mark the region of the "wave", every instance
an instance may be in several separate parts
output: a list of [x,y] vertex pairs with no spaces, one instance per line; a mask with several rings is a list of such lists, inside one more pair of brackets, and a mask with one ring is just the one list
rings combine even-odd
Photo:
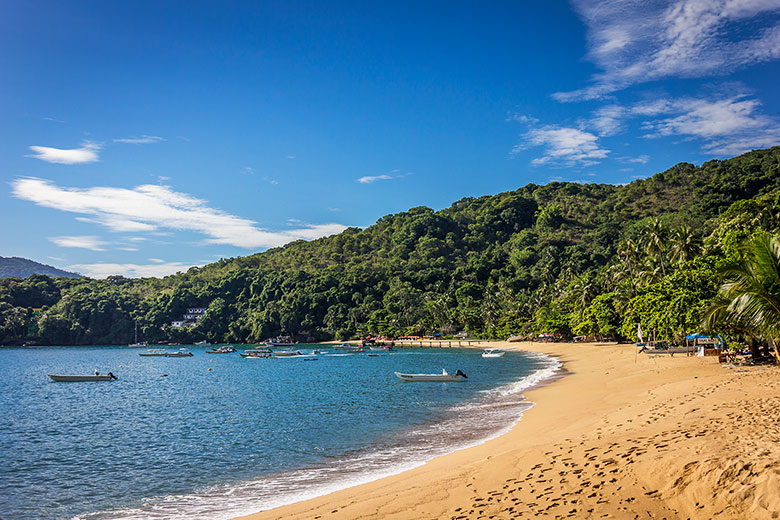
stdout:
[[557,376],[562,365],[557,359],[541,354],[523,354],[542,366],[531,373],[509,384],[485,391],[475,400],[453,406],[443,411],[442,418],[424,426],[400,431],[378,442],[305,467],[244,481],[206,487],[189,494],[149,498],[139,507],[131,509],[103,511],[77,516],[74,520],[174,520],[194,517],[205,520],[224,520],[305,500],[400,473],[419,466],[436,457],[481,444],[506,433],[522,418],[522,413],[535,405],[520,394]]

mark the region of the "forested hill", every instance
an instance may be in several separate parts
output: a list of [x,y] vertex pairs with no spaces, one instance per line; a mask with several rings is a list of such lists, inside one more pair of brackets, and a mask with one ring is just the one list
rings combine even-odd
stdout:
[[25,278],[33,274],[40,274],[55,277],[60,277],[77,278],[81,276],[80,274],[65,271],[27,259],[18,257],[4,257],[0,256],[0,278],[15,277]]
[[[773,231],[780,216],[780,146],[721,161],[712,160],[699,167],[684,162],[650,178],[625,185],[558,183],[531,185],[497,195],[463,199],[438,212],[422,206],[381,218],[367,229],[350,228],[340,234],[309,242],[296,242],[255,255],[224,260],[163,279],[127,279],[115,276],[106,280],[33,278],[26,280],[10,279],[0,282],[0,343],[88,344],[125,343],[131,339],[135,319],[144,340],[165,341],[255,342],[285,332],[302,340],[355,337],[369,332],[392,335],[468,332],[476,336],[503,337],[515,333],[548,332],[620,335],[641,320],[638,297],[678,281],[672,277],[699,272],[695,309],[687,312],[683,328],[695,323],[716,286],[713,269],[719,258],[729,256],[737,235],[756,231],[756,225]],[[208,308],[196,326],[171,327],[191,306]],[[658,296],[654,305],[672,309]],[[739,234],[729,225],[739,221]]]

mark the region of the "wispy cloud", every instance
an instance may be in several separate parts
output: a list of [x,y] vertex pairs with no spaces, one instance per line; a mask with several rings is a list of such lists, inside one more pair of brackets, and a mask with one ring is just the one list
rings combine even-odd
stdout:
[[758,148],[774,146],[780,143],[780,121],[759,112],[761,104],[758,100],[748,98],[744,95],[737,95],[732,97],[713,100],[687,98],[675,100],[660,100],[651,107],[643,106],[640,111],[648,115],[664,115],[669,116],[645,121],[642,126],[647,133],[645,137],[678,136],[690,136],[704,141],[703,150],[724,155],[734,155]]
[[378,181],[400,179],[412,175],[412,172],[407,172],[403,174],[400,174],[398,169],[394,169],[387,173],[389,174],[384,174],[373,176],[364,176],[357,179],[357,182],[364,184],[370,184]]
[[61,247],[81,248],[96,251],[105,251],[105,247],[106,243],[96,236],[89,235],[91,236],[62,236],[49,238],[50,241]]
[[597,164],[602,159],[606,158],[610,151],[599,146],[597,136],[589,132],[575,128],[552,125],[547,125],[533,128],[521,136],[521,142],[511,151],[515,154],[523,150],[533,147],[544,147],[543,155],[532,160],[531,164],[535,166],[547,165],[564,166],[586,166]]
[[368,184],[376,182],[382,180],[391,180],[395,178],[395,177],[385,174],[374,176],[364,176],[358,179],[357,182],[364,184]]
[[626,109],[619,105],[613,104],[601,107],[596,110],[593,117],[589,123],[597,132],[599,136],[606,137],[618,134],[623,130],[623,122],[626,116]]
[[90,142],[84,142],[80,148],[70,149],[63,149],[41,146],[30,146],[29,149],[36,153],[28,156],[48,162],[59,164],[81,164],[99,161],[98,151],[102,148],[98,144]]
[[167,186],[145,184],[131,189],[106,187],[76,188],[60,187],[48,180],[35,178],[20,178],[12,182],[13,196],[42,206],[83,215],[79,220],[100,224],[116,232],[142,232],[157,233],[167,230],[196,232],[206,236],[205,244],[223,244],[252,249],[259,248],[277,247],[298,239],[313,239],[341,232],[347,227],[334,223],[301,225],[299,228],[276,232],[260,228],[257,223],[208,206],[207,202],[185,193],[176,192]]
[[[676,99],[662,98],[625,106],[613,103],[596,110],[591,118],[581,123],[586,127],[594,129],[600,136],[610,136],[624,132],[629,120],[638,120],[645,138],[656,138],[670,136],[681,136],[702,141],[702,151],[726,155],[738,154],[753,149],[774,146],[780,143],[780,120],[762,112],[760,101],[743,92],[720,93],[708,98],[685,97]],[[634,157],[616,157],[618,161],[646,164],[650,158],[645,155]]]
[[626,163],[633,163],[646,164],[650,159],[650,155],[643,154],[636,157],[626,156],[616,157],[616,160]]
[[167,140],[158,136],[143,135],[141,136],[134,136],[126,138],[121,138],[113,139],[113,142],[127,144],[148,144],[162,142]]
[[588,57],[603,70],[591,78],[591,85],[575,91],[555,93],[553,97],[561,102],[600,98],[632,85],[672,77],[689,78],[723,74],[751,65],[780,58],[780,4],[775,0],[678,0],[674,1],[640,0],[574,0],[575,8],[587,27],[589,48]]
[[69,270],[76,271],[86,276],[93,278],[102,279],[114,275],[119,275],[131,278],[146,277],[161,277],[185,271],[196,265],[177,262],[157,262],[148,265],[140,264],[99,263],[85,264],[76,264],[68,266]]

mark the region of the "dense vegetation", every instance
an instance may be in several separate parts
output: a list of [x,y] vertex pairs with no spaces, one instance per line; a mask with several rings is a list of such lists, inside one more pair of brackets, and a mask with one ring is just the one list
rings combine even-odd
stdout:
[[17,257],[4,257],[0,256],[0,278],[15,277],[25,278],[33,274],[41,274],[53,277],[58,277],[62,276],[72,278],[80,277],[82,275],[58,269],[54,267],[23,258]]
[[[150,341],[255,342],[284,332],[303,340],[353,337],[371,332],[391,335],[440,333],[448,335],[464,330],[476,336],[502,338],[511,334],[552,333],[633,338],[638,325],[663,337],[679,339],[699,329],[707,310],[718,298],[722,267],[746,257],[741,245],[762,232],[776,233],[780,224],[780,146],[723,161],[712,160],[699,167],[684,162],[652,177],[623,186],[565,183],[533,184],[498,195],[463,199],[438,212],[422,206],[382,218],[366,229],[351,228],[338,235],[309,242],[298,242],[251,256],[228,259],[161,279],[128,279],[116,276],[103,280],[38,277],[0,279],[0,344],[35,342],[42,344],[108,344],[130,342],[136,320],[141,338]],[[188,307],[208,307],[197,327],[172,328],[169,322],[179,320]]]

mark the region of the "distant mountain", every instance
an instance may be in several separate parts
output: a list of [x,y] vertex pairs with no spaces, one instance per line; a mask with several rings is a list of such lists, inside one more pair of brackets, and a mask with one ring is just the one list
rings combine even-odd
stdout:
[[61,270],[54,267],[36,262],[31,260],[18,257],[4,257],[0,256],[0,278],[17,277],[26,278],[33,274],[40,274],[52,277],[57,277],[78,278],[82,277],[80,274]]

